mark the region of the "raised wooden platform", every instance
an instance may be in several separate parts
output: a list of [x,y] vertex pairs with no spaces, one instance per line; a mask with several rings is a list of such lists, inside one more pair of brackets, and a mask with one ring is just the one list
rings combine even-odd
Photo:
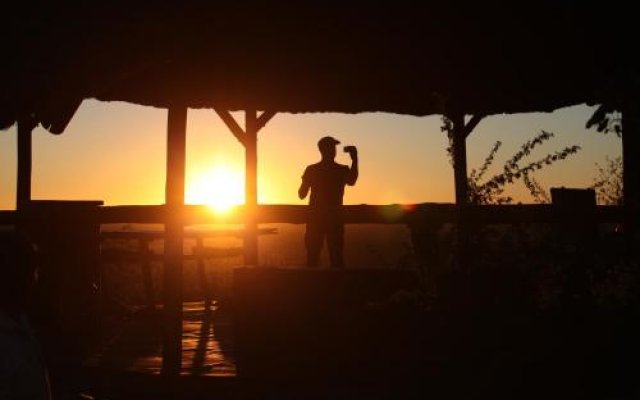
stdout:
[[291,379],[311,379],[320,377],[332,379],[348,376],[358,379],[370,374],[363,372],[374,364],[403,363],[407,361],[396,343],[388,343],[388,338],[389,322],[375,317],[376,303],[385,304],[400,292],[411,293],[419,284],[417,271],[408,269],[370,268],[362,269],[295,268],[236,268],[234,272],[234,333],[239,376],[248,378]]

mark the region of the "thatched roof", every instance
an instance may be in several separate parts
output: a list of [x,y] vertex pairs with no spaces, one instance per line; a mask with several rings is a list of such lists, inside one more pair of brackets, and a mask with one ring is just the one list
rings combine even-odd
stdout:
[[365,6],[333,6],[320,1],[304,6],[285,6],[276,4],[175,6],[158,3],[152,7],[85,6],[66,11],[51,5],[38,8],[25,6],[3,24],[0,40],[5,57],[0,67],[0,128],[6,128],[21,115],[31,114],[52,132],[61,132],[82,99],[118,100],[159,107],[181,104],[196,108],[216,106],[232,110],[250,108],[276,110],[280,112],[355,112],[378,111],[417,115],[441,114],[443,105],[455,104],[467,113],[507,113],[552,110],[564,106],[608,101],[611,86],[624,85],[629,75],[637,76],[637,68],[624,58],[626,31],[634,27],[624,22],[625,10],[596,9],[580,2],[543,1],[524,6],[453,5],[371,2]]

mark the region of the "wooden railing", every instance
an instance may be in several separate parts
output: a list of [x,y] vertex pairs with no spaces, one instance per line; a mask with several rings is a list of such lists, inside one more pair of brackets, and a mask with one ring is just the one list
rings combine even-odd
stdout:
[[[623,206],[601,206],[586,208],[568,208],[549,205],[491,205],[458,207],[448,203],[423,203],[421,204],[365,205],[348,205],[343,208],[345,223],[369,223],[392,224],[415,222],[455,222],[462,218],[467,221],[486,223],[551,222],[581,222],[590,221],[598,223],[623,222]],[[101,224],[114,223],[164,223],[171,214],[175,218],[175,210],[161,205],[155,206],[100,206],[95,216],[96,222]],[[205,206],[186,205],[177,211],[181,214],[185,225],[211,223],[243,223],[243,207],[240,206],[224,214],[216,214]],[[259,205],[257,209],[257,223],[292,223],[296,224],[305,222],[306,205]],[[0,224],[14,224],[20,219],[17,211],[0,211]]]
[[[422,203],[424,204],[362,205],[348,205],[343,208],[345,223],[368,223],[391,224],[426,221],[455,222],[462,218],[468,221],[487,223],[548,222],[583,222],[587,220],[599,223],[623,221],[623,208],[618,206],[600,206],[588,208],[561,208],[551,205],[490,205],[457,207],[453,204],[443,203]],[[99,209],[98,218],[100,223],[161,223],[167,219],[170,210],[163,206],[106,206]],[[184,224],[211,223],[243,223],[243,207],[238,207],[224,214],[216,214],[204,206],[195,206],[187,205],[181,211]],[[257,212],[258,223],[305,223],[306,205],[259,205]]]
[[[63,209],[55,214],[54,220],[48,219],[47,213],[38,213],[37,209],[22,211],[0,211],[0,225],[23,224],[36,229],[46,222],[53,226],[64,225],[70,228],[68,234],[73,234],[80,223],[96,231],[99,224],[122,223],[140,223],[163,224],[174,228],[168,232],[156,231],[151,236],[164,239],[173,250],[160,258],[172,268],[164,268],[174,275],[164,277],[164,300],[165,320],[163,338],[163,369],[166,364],[179,372],[181,345],[182,309],[181,275],[182,267],[180,248],[181,239],[190,235],[187,229],[183,235],[180,225],[205,224],[243,224],[245,220],[243,206],[224,214],[216,214],[204,206],[182,206],[101,206]],[[425,203],[412,205],[348,205],[343,208],[345,224],[373,223],[378,224],[409,224],[412,228],[442,223],[454,223],[459,222],[493,224],[533,223],[616,223],[625,222],[625,211],[623,207],[606,206],[592,207],[565,207],[544,205],[456,206],[452,204]],[[307,207],[303,205],[259,205],[255,211],[255,221],[260,224],[277,223],[304,224]],[[145,286],[149,286],[148,271],[147,275]],[[122,236],[128,233],[113,234]],[[67,258],[74,254],[65,254]]]
[[[133,231],[101,231],[100,238],[102,243],[100,255],[102,265],[112,263],[133,262],[139,264],[148,308],[154,309],[159,298],[154,289],[151,266],[151,262],[165,262],[165,255],[161,252],[154,252],[151,248],[151,242],[165,240],[165,233],[160,230],[137,230]],[[195,240],[195,244],[191,253],[183,254],[183,260],[191,260],[196,262],[198,279],[205,303],[205,309],[210,309],[212,302],[213,294],[209,280],[206,273],[206,261],[213,258],[238,257],[243,255],[243,249],[242,245],[231,247],[212,247],[205,244],[205,239],[224,237],[234,237],[242,240],[245,234],[242,229],[204,229],[200,230],[186,230],[183,236],[186,240]],[[123,249],[112,246],[104,246],[104,240],[132,240],[137,243],[134,248]],[[263,228],[258,230],[259,235],[278,233],[275,228]]]

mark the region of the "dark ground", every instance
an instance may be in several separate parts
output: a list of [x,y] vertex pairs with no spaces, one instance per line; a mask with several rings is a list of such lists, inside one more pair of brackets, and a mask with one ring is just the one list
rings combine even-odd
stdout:
[[[640,303],[638,299],[638,262],[622,256],[620,241],[614,236],[601,236],[590,242],[563,242],[543,227],[525,232],[509,228],[483,232],[472,241],[472,266],[463,274],[433,263],[424,269],[385,268],[392,274],[376,278],[365,269],[357,268],[355,281],[337,279],[326,269],[309,280],[305,271],[256,287],[247,282],[220,305],[219,314],[232,323],[232,340],[225,345],[238,373],[220,377],[207,372],[206,360],[202,368],[189,371],[190,361],[182,363],[186,373],[175,379],[166,379],[153,372],[132,368],[65,365],[51,370],[61,398],[74,398],[80,391],[99,399],[207,398],[250,399],[263,398],[286,399],[433,398],[640,399],[640,343]],[[407,286],[391,279],[393,271],[416,273],[415,284]],[[377,292],[379,282],[387,283],[386,291]],[[214,324],[207,337],[215,338],[217,333]],[[281,269],[271,267],[273,280]],[[435,243],[427,234],[424,243]],[[451,247],[439,250],[449,254]]]

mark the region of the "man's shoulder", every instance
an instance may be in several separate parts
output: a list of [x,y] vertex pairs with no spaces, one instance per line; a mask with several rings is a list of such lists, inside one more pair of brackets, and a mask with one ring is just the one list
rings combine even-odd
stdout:
[[311,172],[317,170],[321,167],[320,163],[314,163],[316,164],[311,164],[306,167],[305,169],[305,173]]
[[306,167],[306,169],[316,169],[321,168],[323,164],[320,162],[316,162],[318,163],[311,164]]
[[348,172],[350,169],[350,167],[346,165],[343,164],[335,163],[335,169],[340,171],[343,172]]
[[306,168],[308,170],[324,170],[343,169],[348,169],[350,168],[346,165],[340,164],[335,162],[331,163],[327,163],[319,162],[317,163],[308,165]]
[[317,170],[319,173],[332,173],[336,171],[349,171],[349,166],[345,165],[333,162],[334,163],[325,163],[319,162],[314,164],[308,165],[305,170],[305,173],[312,173]]
[[335,176],[341,176],[349,173],[350,168],[346,165],[334,162],[334,163],[328,166],[327,167],[327,172]]
[[350,168],[346,165],[338,163],[334,161],[330,163],[318,163],[317,165],[327,169],[346,169]]

